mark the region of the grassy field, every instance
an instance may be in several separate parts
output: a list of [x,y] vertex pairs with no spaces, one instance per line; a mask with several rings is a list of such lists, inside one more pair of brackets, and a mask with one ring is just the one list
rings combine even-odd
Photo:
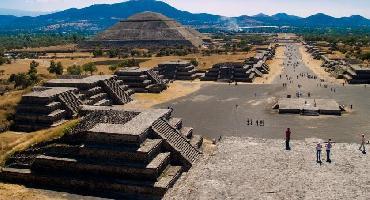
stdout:
[[35,144],[42,142],[51,140],[60,137],[65,134],[67,130],[77,124],[78,120],[72,120],[60,126],[52,128],[29,133],[11,132],[12,131],[5,132],[0,134],[0,167],[5,163],[6,158],[18,151],[24,150]]

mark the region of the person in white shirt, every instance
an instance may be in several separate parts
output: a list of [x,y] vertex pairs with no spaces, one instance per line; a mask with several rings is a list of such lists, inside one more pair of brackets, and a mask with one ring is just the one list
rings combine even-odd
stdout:
[[362,138],[360,147],[359,148],[360,151],[365,152],[366,152],[365,145],[365,136],[366,135],[362,134]]
[[322,161],[321,160],[321,156],[322,146],[319,142],[316,147],[316,151],[317,163],[321,163]]

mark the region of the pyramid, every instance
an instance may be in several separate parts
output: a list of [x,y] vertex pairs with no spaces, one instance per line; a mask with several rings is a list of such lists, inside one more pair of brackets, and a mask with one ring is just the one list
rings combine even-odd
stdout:
[[202,34],[195,30],[183,26],[179,23],[161,14],[152,12],[144,12],[132,16],[125,20],[121,21],[115,25],[99,34],[91,40],[84,43],[81,47],[90,48],[100,47],[103,48],[135,48],[156,49],[169,47],[172,48],[183,46],[195,48],[201,47],[202,43]]

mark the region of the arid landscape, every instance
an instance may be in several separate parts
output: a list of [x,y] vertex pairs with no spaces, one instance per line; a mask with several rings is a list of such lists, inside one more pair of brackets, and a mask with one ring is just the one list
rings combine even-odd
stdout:
[[[309,1],[289,2],[291,14],[281,13],[287,9],[271,0],[255,16],[250,8],[260,9],[261,2],[220,1],[216,3],[186,2],[189,6],[202,8],[202,14],[175,2],[139,0],[132,0],[115,3],[107,1],[92,5],[88,2],[55,2],[47,4],[42,0],[30,5],[28,1],[18,0],[11,3],[4,1],[0,5],[0,200],[16,199],[29,200],[86,200],[109,199],[167,200],[244,199],[320,199],[367,200],[370,196],[370,167],[369,156],[370,66],[370,13],[357,8],[363,8],[370,4],[354,0],[349,7],[334,1],[320,7]],[[23,7],[35,9],[34,5],[59,11],[34,13],[30,16],[13,8]],[[209,8],[217,10],[226,16],[210,13]],[[279,9],[266,14],[267,7]]]

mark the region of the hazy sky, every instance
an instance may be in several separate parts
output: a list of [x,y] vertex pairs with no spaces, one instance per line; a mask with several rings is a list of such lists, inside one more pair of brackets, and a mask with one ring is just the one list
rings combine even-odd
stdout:
[[[179,9],[197,13],[203,12],[227,16],[252,15],[260,13],[273,14],[280,12],[284,12],[300,16],[306,16],[320,12],[322,12],[336,17],[347,16],[354,14],[360,14],[370,19],[370,0],[163,0],[166,2]],[[23,10],[42,11],[50,11],[61,10],[73,7],[79,8],[94,4],[99,4],[103,3],[110,4],[125,1],[123,0],[0,0],[0,8],[7,8]]]

